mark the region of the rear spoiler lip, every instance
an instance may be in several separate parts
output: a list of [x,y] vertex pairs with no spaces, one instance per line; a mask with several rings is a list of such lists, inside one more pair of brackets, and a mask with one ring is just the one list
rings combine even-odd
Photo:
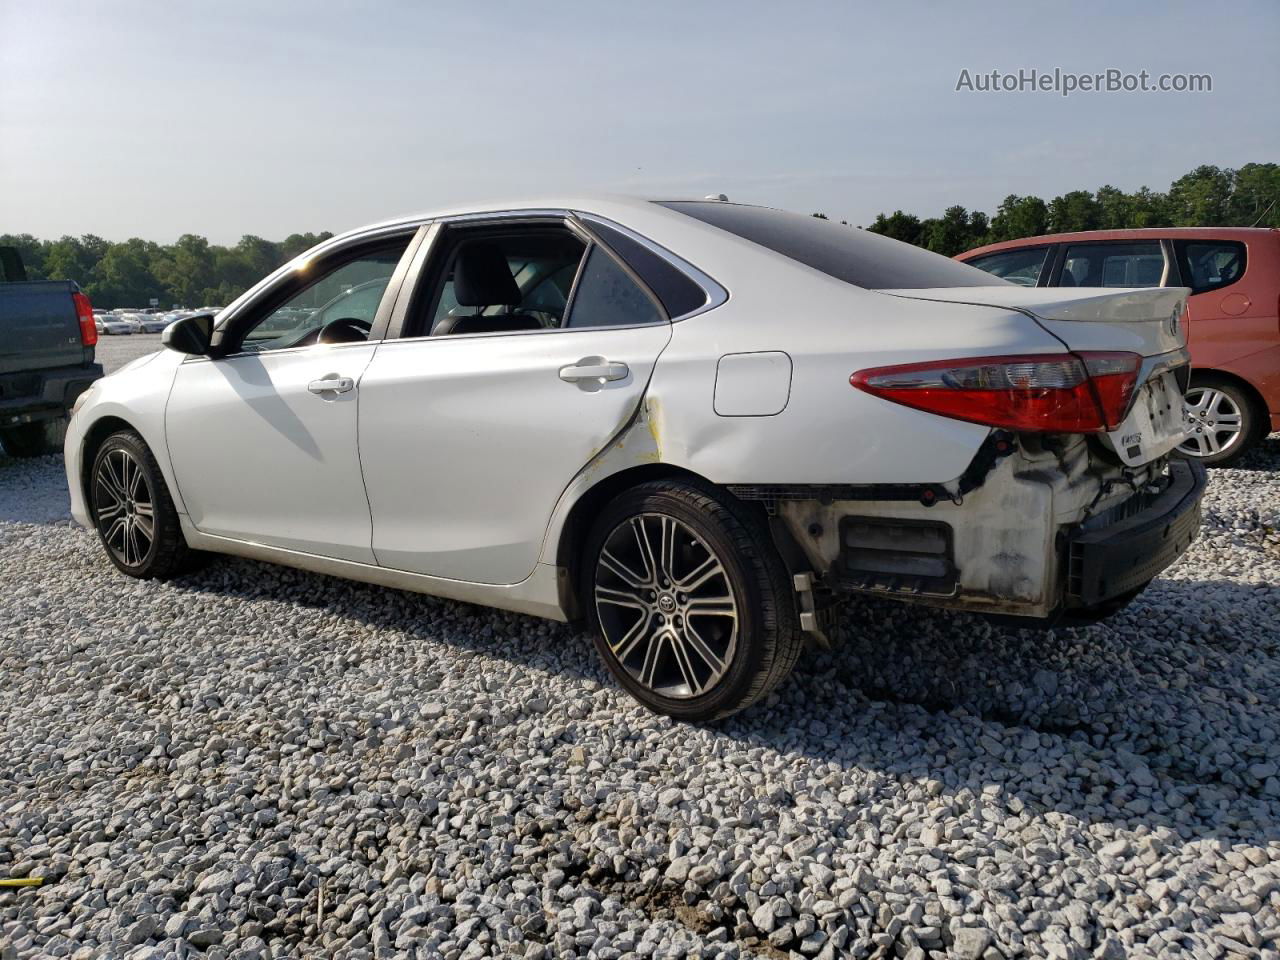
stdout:
[[[955,288],[877,289],[876,293],[903,298],[1016,311],[1036,319],[1077,322],[1129,322],[1162,319],[1184,309],[1191,290],[1185,287],[1119,288],[980,287]],[[1072,290],[1091,291],[1083,296],[1061,293]],[[983,297],[979,291],[991,291],[990,299]],[[941,295],[944,289],[949,295]]]

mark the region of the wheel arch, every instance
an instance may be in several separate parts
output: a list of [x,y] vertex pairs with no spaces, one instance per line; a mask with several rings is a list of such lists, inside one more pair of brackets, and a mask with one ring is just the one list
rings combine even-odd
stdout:
[[688,469],[667,463],[657,462],[627,467],[606,476],[582,492],[569,509],[560,529],[554,557],[555,564],[568,573],[568,579],[562,602],[571,621],[580,621],[584,616],[580,602],[581,553],[595,516],[604,505],[624,491],[642,483],[657,480],[688,480],[703,484],[712,484],[708,479]]
[[809,569],[809,563],[785,526],[767,513],[759,503],[739,500],[724,487],[689,469],[665,462],[658,462],[628,467],[602,478],[582,493],[570,508],[560,529],[554,557],[554,563],[568,574],[561,602],[571,622],[580,622],[585,615],[581,607],[582,585],[582,551],[594,519],[604,505],[625,491],[640,484],[657,480],[681,480],[716,489],[722,495],[735,500],[749,513],[755,514],[768,534],[788,572],[793,574]]
[[108,414],[98,418],[85,432],[81,445],[80,468],[79,475],[80,491],[87,505],[90,501],[90,481],[94,461],[101,446],[111,435],[122,430],[129,430],[142,435],[135,425],[116,415]]

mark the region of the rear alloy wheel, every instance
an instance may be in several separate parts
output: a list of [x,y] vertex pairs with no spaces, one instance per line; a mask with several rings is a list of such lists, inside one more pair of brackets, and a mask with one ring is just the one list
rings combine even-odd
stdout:
[[166,578],[184,571],[189,552],[182,534],[178,516],[155,458],[140,436],[132,431],[122,431],[108,437],[96,454],[90,475],[89,502],[96,529],[110,559],[124,573],[137,578]]
[[652,710],[684,719],[711,720],[741,710],[762,697],[791,671],[802,645],[787,576],[766,530],[745,508],[711,488],[687,483],[664,481],[644,484],[622,494],[599,517],[586,554],[590,581],[584,590],[598,649],[610,671],[632,695]]
[[1177,448],[1179,452],[1189,458],[1197,459],[1209,466],[1223,466],[1235,461],[1247,450],[1255,430],[1253,410],[1249,399],[1240,388],[1228,382],[1217,380],[1203,380],[1192,385],[1186,392],[1185,399],[1188,417],[1195,432]]

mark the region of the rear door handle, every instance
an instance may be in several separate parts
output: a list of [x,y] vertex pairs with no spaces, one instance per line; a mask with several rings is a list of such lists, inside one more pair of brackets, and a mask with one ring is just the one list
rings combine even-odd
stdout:
[[625,363],[608,361],[601,357],[586,357],[574,364],[563,367],[559,370],[559,377],[566,382],[577,382],[595,380],[603,382],[621,380],[629,376],[629,368]]
[[307,389],[314,394],[337,393],[345,393],[351,391],[356,384],[352,378],[331,375],[321,379],[314,380],[309,383]]

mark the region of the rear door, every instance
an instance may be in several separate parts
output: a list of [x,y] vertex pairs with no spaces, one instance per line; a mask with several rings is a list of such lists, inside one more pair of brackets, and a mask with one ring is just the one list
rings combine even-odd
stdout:
[[[630,420],[640,405],[656,360],[670,338],[670,323],[661,303],[616,255],[560,220],[504,224],[489,219],[481,226],[454,225],[442,230],[427,259],[403,337],[383,342],[363,376],[360,406],[360,453],[373,521],[373,547],[378,563],[387,567],[456,580],[510,585],[527,578],[534,570],[551,513],[568,483]],[[491,256],[483,269],[469,260],[479,245]],[[480,275],[495,292],[486,295],[467,288]],[[579,238],[576,244],[556,240],[557,231]],[[501,248],[504,264],[493,261],[493,248]]]

